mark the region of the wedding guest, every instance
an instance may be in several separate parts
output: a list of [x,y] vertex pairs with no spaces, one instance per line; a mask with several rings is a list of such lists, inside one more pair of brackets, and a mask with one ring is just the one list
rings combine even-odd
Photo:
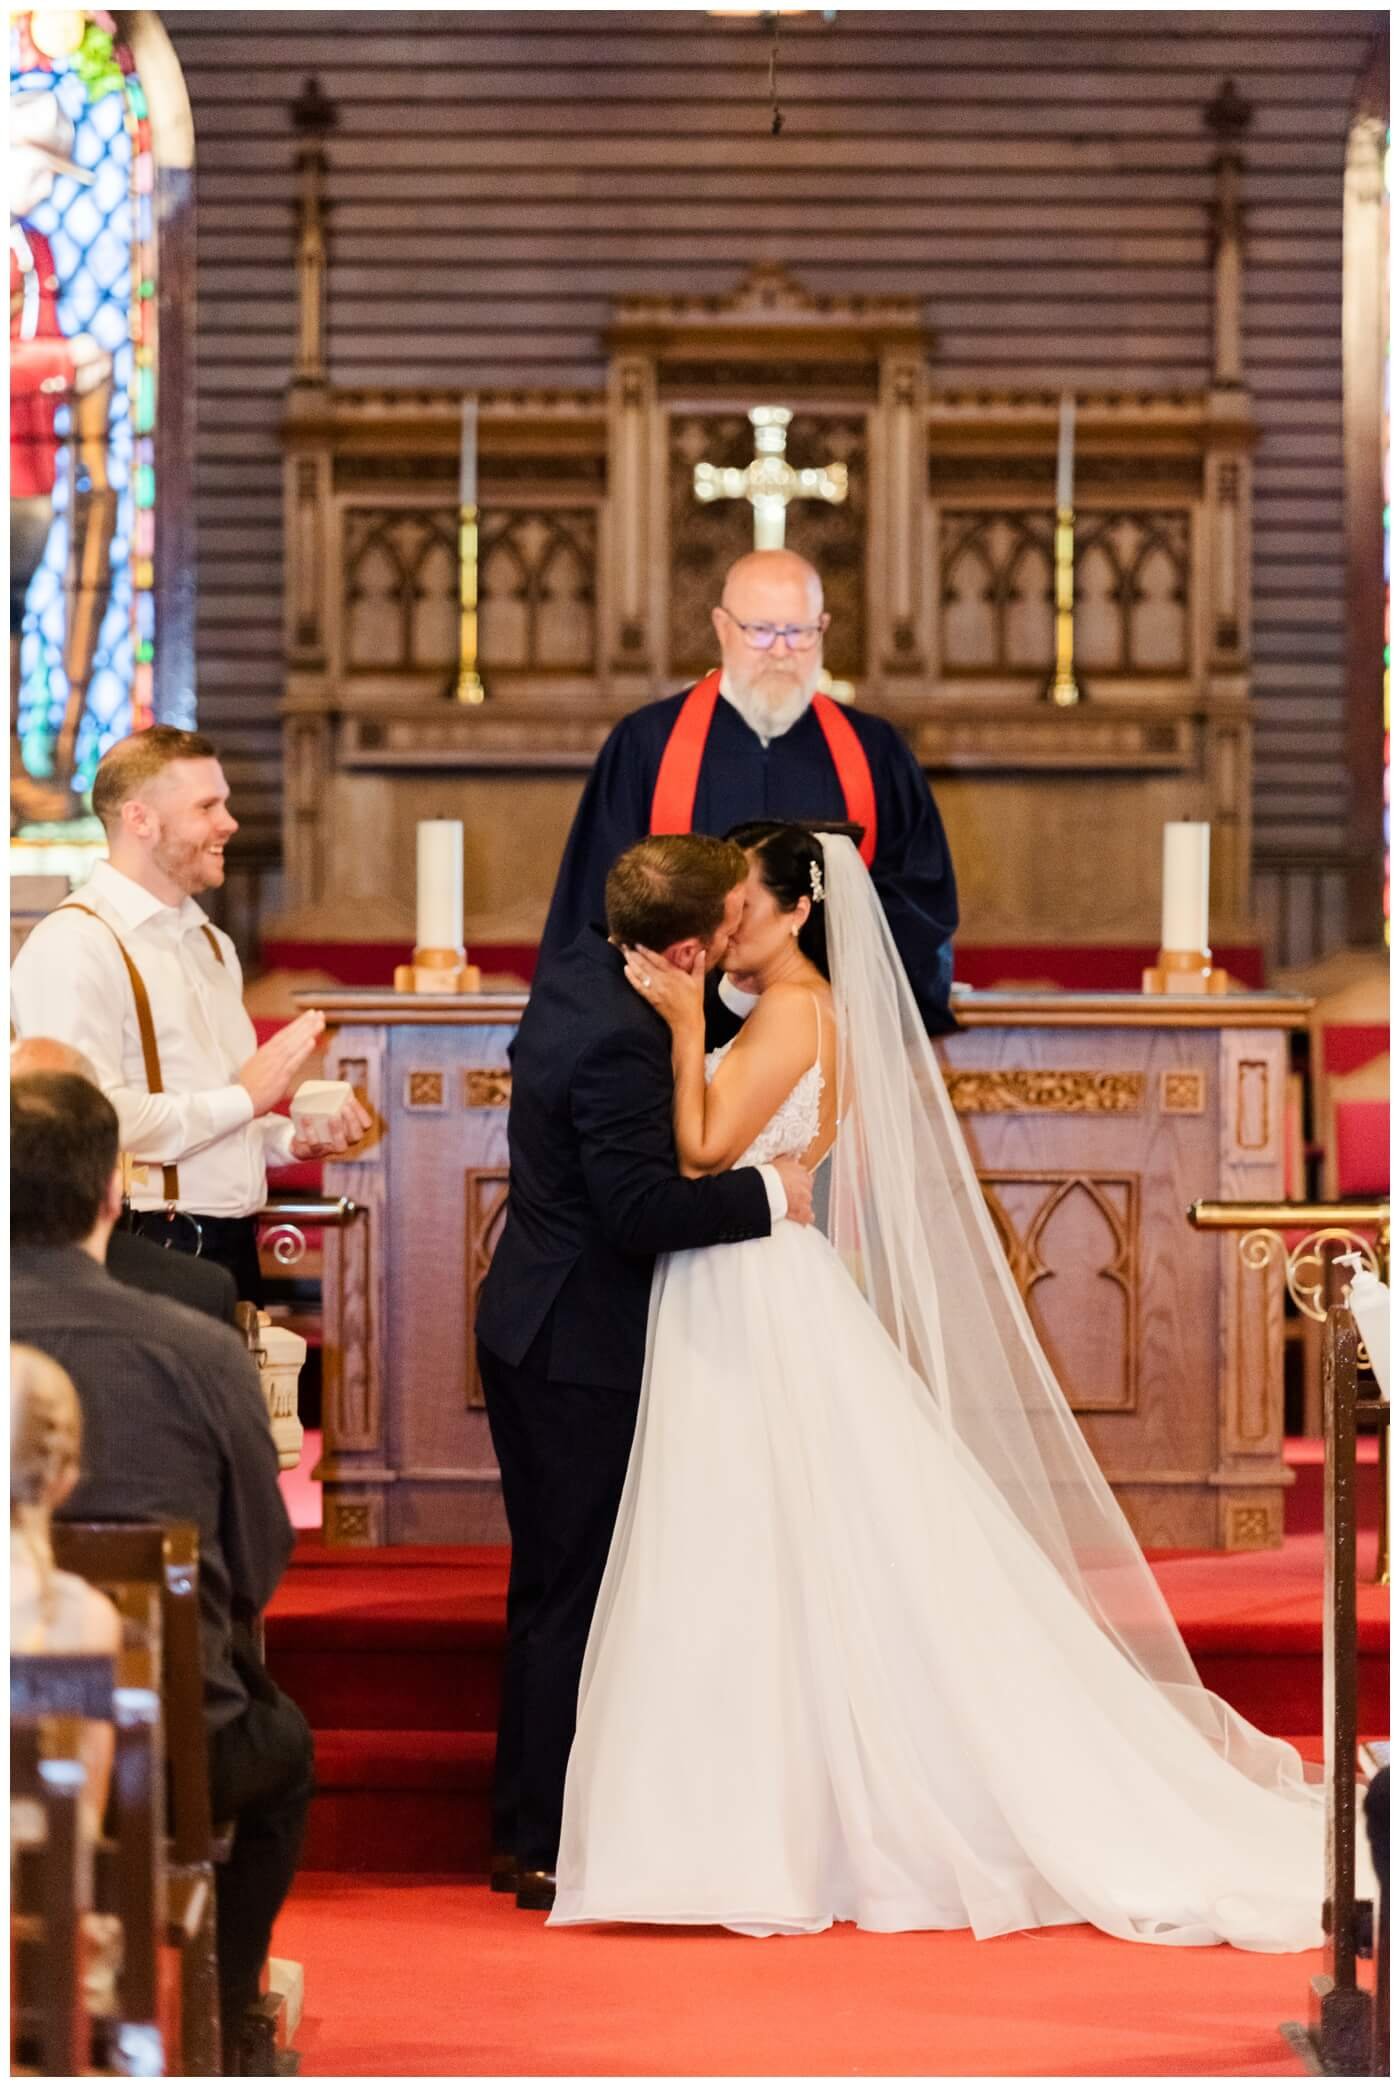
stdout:
[[199,1530],[202,1651],[212,1810],[236,1824],[231,1858],[216,1869],[218,1958],[227,2070],[238,2070],[244,2012],[255,1999],[273,1925],[295,1872],[312,1788],[312,1746],[307,1721],[264,1669],[249,1627],[282,1578],[294,1539],[278,1485],[277,1458],[255,1365],[234,1331],[165,1298],[138,1294],[112,1278],[102,1263],[121,1205],[117,1115],[106,1097],[74,1074],[48,1073],[14,1082],[11,1095],[12,1325],[16,1337],[50,1353],[71,1375],[82,1406],[85,1446],[83,1475],[64,1506],[74,1518],[190,1522]]
[[[109,1273],[132,1287],[169,1297],[231,1325],[236,1324],[237,1286],[230,1272],[218,1263],[185,1253],[165,1251],[160,1244],[126,1228],[125,1220],[112,1231],[105,1262]],[[20,1041],[11,1050],[10,1068],[12,1081],[36,1072],[72,1072],[98,1086],[96,1070],[82,1052],[54,1038],[37,1037]]]
[[242,974],[232,940],[208,920],[196,899],[225,882],[225,846],[239,828],[228,807],[229,789],[213,743],[198,734],[158,724],[120,741],[103,754],[93,782],[92,808],[105,827],[109,852],[82,888],[39,923],[16,956],[11,983],[14,1028],[21,1037],[57,1036],[87,1054],[117,1111],[129,1160],[132,1224],[157,1242],[226,1266],[245,1300],[263,1301],[254,1219],[266,1200],[266,1167],[343,1151],[366,1131],[370,1120],[353,1097],[320,1136],[294,1126],[277,1108],[317,1045],[325,1018],[309,1009],[260,1046],[242,999]]
[[[51,1519],[74,1489],[80,1475],[82,1434],[79,1401],[70,1377],[52,1358],[24,1345],[10,1346],[11,1386],[10,1485],[10,1644],[14,1654],[117,1654],[121,1643],[121,1622],[111,1602],[81,1577],[59,1570],[53,1561]],[[80,1752],[87,1777],[82,1806],[93,1833],[101,1829],[115,1740],[110,1723],[86,1720]]]

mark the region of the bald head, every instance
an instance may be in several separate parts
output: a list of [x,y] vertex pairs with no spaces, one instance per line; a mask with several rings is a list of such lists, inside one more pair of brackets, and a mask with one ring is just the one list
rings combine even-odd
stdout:
[[17,1080],[34,1074],[51,1073],[73,1074],[84,1079],[94,1086],[100,1085],[96,1071],[90,1060],[75,1048],[57,1039],[46,1037],[35,1037],[18,1041],[11,1050],[11,1080]]
[[[726,575],[720,606],[713,611],[713,624],[720,643],[726,689],[753,727],[770,737],[789,729],[807,708],[821,678],[823,597],[820,576],[808,561],[789,549],[754,551],[737,560]],[[779,635],[761,644],[765,626],[783,633],[793,631],[806,636]]]
[[[721,598],[724,605],[744,620],[815,622],[822,615],[823,591],[819,574],[809,561],[790,549],[754,550],[738,559],[727,572]],[[751,605],[757,600],[791,599],[795,590],[802,603],[801,615],[791,619],[765,610],[756,615]]]

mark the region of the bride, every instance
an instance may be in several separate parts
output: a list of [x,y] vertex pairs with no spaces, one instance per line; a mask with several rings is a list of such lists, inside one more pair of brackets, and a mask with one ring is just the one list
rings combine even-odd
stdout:
[[707,1173],[795,1152],[831,1173],[829,1232],[779,1223],[771,1237],[663,1259],[652,1290],[646,1375],[629,1472],[585,1660],[551,1921],[717,1924],[755,1935],[814,1933],[841,1919],[878,1931],[970,1927],[977,1936],[1078,1921],[1135,1941],[1299,1951],[1321,1943],[1323,1805],[1293,1749],[1256,1731],[1200,1684],[1168,1609],[1056,1383],[1009,1273],[873,887],[850,838],[788,825],[749,831],[747,907],[727,965],[759,988],[757,1007],[734,1042],[705,1056],[702,983],[649,952],[630,953],[627,974],[673,1030],[676,1146],[685,1172]]

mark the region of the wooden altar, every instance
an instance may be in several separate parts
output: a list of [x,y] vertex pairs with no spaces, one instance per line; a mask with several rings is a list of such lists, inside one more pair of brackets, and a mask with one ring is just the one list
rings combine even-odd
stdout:
[[465,822],[468,942],[536,941],[584,777],[613,722],[643,702],[679,690],[714,663],[708,616],[728,564],[753,541],[747,503],[694,499],[695,464],[743,465],[754,443],[746,411],[767,402],[791,408],[790,462],[845,467],[849,493],[839,506],[793,505],[787,539],[822,571],[831,619],[826,663],[859,702],[904,731],[936,790],[957,869],[965,935],[978,943],[1156,943],[1159,915],[1157,832],[1167,818],[1212,822],[1212,922],[1218,945],[1250,941],[1251,404],[1237,353],[1243,320],[1239,214],[1222,190],[1214,213],[1216,349],[1213,379],[1192,390],[1083,394],[1076,419],[1076,670],[1086,700],[1067,710],[1045,700],[1053,663],[1053,535],[1058,396],[1042,390],[955,391],[939,385],[936,315],[919,297],[819,295],[771,261],[740,271],[729,296],[620,297],[599,350],[608,378],[597,391],[493,391],[478,398],[482,703],[454,703],[458,585],[456,496],[462,400],[448,393],[338,388],[326,364],[325,155],[313,138],[302,147],[301,330],[285,422],[285,908],[266,930],[288,939],[406,939],[412,927],[414,824],[426,816]]
[[[1308,1003],[1255,993],[1191,1000],[1030,993],[960,995],[961,1030],[938,1046],[1014,1274],[1086,1434],[1141,1540],[1152,1546],[1257,1549],[1283,1541],[1282,1299],[1276,1276],[1244,1267],[1234,1238],[1192,1233],[1184,1214],[1194,1197],[1271,1199],[1280,1196],[1287,1031],[1301,1024]],[[328,1542],[343,1545],[495,1541],[505,1536],[498,1484],[470,1334],[477,1294],[503,1220],[507,1185],[508,1051],[524,995],[423,996],[348,990],[314,995],[328,1020],[327,1074],[351,1080],[376,1125],[361,1148],[325,1168],[326,1191],[354,1198],[362,1215],[325,1241],[324,1524]]]

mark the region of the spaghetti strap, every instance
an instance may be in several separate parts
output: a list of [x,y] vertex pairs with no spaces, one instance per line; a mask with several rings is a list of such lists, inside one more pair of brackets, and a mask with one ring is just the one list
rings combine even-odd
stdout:
[[813,990],[811,994],[816,1012],[817,1020],[817,1046],[814,1064],[821,1066],[823,1036],[822,1025],[822,1011],[819,997]]

